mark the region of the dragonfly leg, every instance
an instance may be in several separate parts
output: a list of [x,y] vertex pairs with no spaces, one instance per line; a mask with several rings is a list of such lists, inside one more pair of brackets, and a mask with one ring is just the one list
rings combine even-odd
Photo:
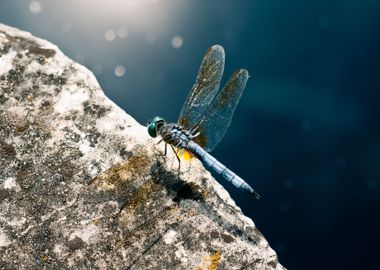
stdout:
[[200,127],[196,126],[192,128],[189,132],[190,133],[189,138],[192,139],[200,135],[199,128]]
[[[184,148],[179,148],[179,146],[175,146],[177,147],[177,156],[180,157],[184,155],[184,154],[187,150]],[[187,172],[189,172],[191,168],[191,156],[189,160],[190,166],[188,168]]]
[[174,153],[177,159],[179,165],[178,168],[178,174],[180,172],[180,168],[181,162],[179,156],[178,158],[178,153],[177,152],[171,144],[170,146]]
[[[168,155],[167,154],[167,143],[165,143],[165,148],[163,157],[164,156]],[[158,144],[160,144],[163,140],[164,139],[160,139],[157,143]]]
[[185,149],[179,149],[178,147],[177,154],[178,156],[182,156],[184,153]]

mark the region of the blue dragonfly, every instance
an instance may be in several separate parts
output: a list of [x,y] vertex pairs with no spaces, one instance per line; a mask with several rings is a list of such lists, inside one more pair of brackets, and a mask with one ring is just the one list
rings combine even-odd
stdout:
[[160,142],[165,141],[165,155],[169,144],[175,153],[180,167],[180,161],[179,156],[187,152],[201,160],[204,165],[210,167],[239,189],[248,193],[254,196],[258,199],[260,197],[249,184],[208,153],[212,151],[221,140],[225,134],[231,122],[234,112],[241,97],[249,77],[247,70],[241,69],[234,72],[222,90],[219,91],[220,83],[224,69],[225,57],[224,50],[220,45],[216,45],[209,48],[204,57],[197,76],[196,81],[188,95],[180,114],[177,123],[167,123],[162,117],[157,116],[148,122],[147,126],[149,135],[153,137],[161,136]]

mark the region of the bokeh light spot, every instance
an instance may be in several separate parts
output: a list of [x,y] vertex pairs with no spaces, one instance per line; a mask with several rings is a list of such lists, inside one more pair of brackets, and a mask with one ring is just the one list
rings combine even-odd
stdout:
[[178,49],[182,47],[183,43],[183,38],[180,36],[174,36],[171,41],[172,47],[176,49]]
[[104,34],[104,38],[108,41],[112,41],[116,38],[116,34],[114,30],[110,29],[106,30]]
[[329,25],[330,24],[330,20],[326,17],[320,17],[318,22],[320,27],[323,29],[327,28]]
[[117,77],[121,77],[124,76],[125,72],[125,67],[121,65],[117,65],[115,68],[114,72]]
[[40,14],[38,13],[42,12],[43,8],[43,4],[39,1],[31,1],[29,4],[29,9],[32,14]]

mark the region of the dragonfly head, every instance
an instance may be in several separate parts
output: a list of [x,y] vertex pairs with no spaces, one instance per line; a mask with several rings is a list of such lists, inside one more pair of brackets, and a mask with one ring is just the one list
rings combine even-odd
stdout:
[[158,132],[161,128],[166,122],[162,117],[158,116],[157,116],[150,120],[149,121],[147,125],[148,131],[148,132],[151,137],[156,137],[157,135],[157,130]]

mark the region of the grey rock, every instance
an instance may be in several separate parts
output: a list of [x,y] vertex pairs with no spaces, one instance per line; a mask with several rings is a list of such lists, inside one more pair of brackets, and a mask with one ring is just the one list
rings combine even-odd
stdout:
[[198,161],[192,161],[191,169],[186,169],[178,176],[174,158],[162,156],[162,146],[148,136],[145,128],[139,124],[105,96],[92,73],[82,66],[69,59],[55,46],[26,32],[0,24],[0,269],[283,269],[274,252],[249,218],[245,217],[221,185],[213,179]]

